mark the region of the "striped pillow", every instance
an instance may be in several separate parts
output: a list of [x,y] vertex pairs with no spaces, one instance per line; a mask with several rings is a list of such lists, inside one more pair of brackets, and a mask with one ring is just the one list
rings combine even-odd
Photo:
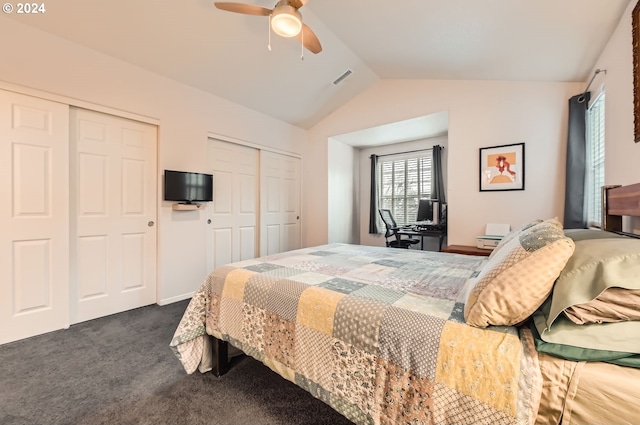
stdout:
[[538,219],[528,223],[524,224],[513,230],[503,237],[498,244],[492,251],[489,257],[490,258],[496,255],[499,250],[510,241],[514,238],[518,237],[522,232],[542,222],[542,220]]

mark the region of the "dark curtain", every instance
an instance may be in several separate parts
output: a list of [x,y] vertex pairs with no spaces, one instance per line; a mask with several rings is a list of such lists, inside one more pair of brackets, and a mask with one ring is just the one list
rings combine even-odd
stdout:
[[431,199],[437,199],[440,204],[446,204],[445,190],[444,186],[442,166],[442,147],[438,145],[433,147],[432,160],[432,168],[431,191]]
[[377,173],[378,155],[371,155],[371,173],[370,204],[370,211],[369,234],[378,234],[377,221],[377,213],[378,215],[377,206]]
[[565,200],[564,217],[563,223],[565,228],[571,229],[587,227],[585,204],[586,155],[586,115],[591,93],[587,92],[573,97],[569,99],[569,114],[566,165]]

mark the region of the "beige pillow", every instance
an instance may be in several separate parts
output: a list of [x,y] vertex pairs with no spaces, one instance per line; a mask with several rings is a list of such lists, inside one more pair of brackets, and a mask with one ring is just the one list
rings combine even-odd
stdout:
[[465,321],[472,326],[485,327],[492,325],[515,325],[525,320],[541,305],[551,292],[554,282],[571,256],[575,248],[573,240],[565,236],[560,222],[556,219],[550,219],[527,228],[504,244],[496,254],[490,258],[479,274],[474,286],[468,292],[464,312]]

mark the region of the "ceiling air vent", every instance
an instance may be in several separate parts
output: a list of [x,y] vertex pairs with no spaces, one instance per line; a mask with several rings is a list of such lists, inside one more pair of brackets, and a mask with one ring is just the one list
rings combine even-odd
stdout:
[[333,85],[337,85],[339,84],[350,75],[352,74],[352,70],[348,69],[346,71],[335,80],[333,81]]

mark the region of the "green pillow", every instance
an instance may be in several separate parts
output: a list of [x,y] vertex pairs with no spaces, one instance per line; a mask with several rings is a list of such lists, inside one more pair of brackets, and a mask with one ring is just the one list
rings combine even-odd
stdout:
[[578,241],[596,239],[607,239],[622,238],[626,238],[626,236],[621,235],[614,233],[596,229],[565,229],[564,231],[566,236],[569,237],[576,242]]
[[597,350],[584,348],[561,344],[550,343],[542,340],[538,331],[532,321],[530,327],[534,338],[535,346],[537,351],[568,360],[575,361],[600,361],[629,367],[640,368],[640,355],[638,354],[605,350]]
[[586,303],[594,299],[609,287],[616,287],[640,290],[640,239],[616,236],[610,238],[575,240],[575,251],[555,282],[550,310],[550,322],[546,323],[550,327],[555,318],[567,308],[574,305]]
[[640,239],[618,236],[609,234],[606,238],[582,239],[578,236],[575,242],[575,251],[556,281],[551,297],[534,315],[535,323],[543,341],[593,349],[640,353],[640,321],[633,321],[610,323],[577,325],[565,317],[562,312],[571,306],[590,302],[608,288],[613,287],[640,290]]

